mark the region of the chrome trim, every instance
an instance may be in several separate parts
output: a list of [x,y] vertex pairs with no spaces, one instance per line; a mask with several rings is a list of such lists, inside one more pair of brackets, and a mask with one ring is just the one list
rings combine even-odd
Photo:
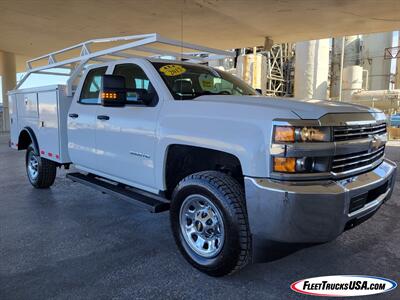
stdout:
[[[364,130],[373,128],[377,128],[381,127],[381,129],[386,129],[386,123],[381,123],[381,124],[371,127],[372,126],[366,127],[358,127],[342,126],[334,127],[334,131],[342,131],[346,130],[347,131]],[[343,129],[338,129],[341,127],[346,127]],[[354,126],[353,124],[352,126]]]
[[348,121],[347,120],[346,125],[350,126],[363,125],[367,125],[373,123],[374,123],[378,124],[379,122],[375,120],[367,120],[361,121],[362,120],[358,121]]
[[384,155],[382,158],[376,161],[369,165],[363,166],[358,168],[336,173],[332,171],[331,170],[331,174],[335,177],[333,178],[342,178],[346,176],[354,175],[365,171],[374,169],[374,168],[382,163],[385,158],[384,159]]
[[341,179],[368,171],[372,170],[381,164],[385,160],[384,155],[382,158],[372,163],[372,164],[353,169],[342,172],[337,172],[329,171],[331,172],[301,173],[294,174],[290,173],[281,173],[272,171],[270,175],[270,179],[280,180],[284,180],[289,182],[292,181],[317,180],[322,180],[320,181],[329,180],[333,180],[337,179],[337,180]]
[[317,153],[313,153],[313,157],[328,156],[343,155],[369,150],[372,138],[352,140],[347,141],[333,142],[304,143],[279,144],[272,144],[271,149],[278,145],[285,148],[285,153],[289,156],[294,157],[298,157],[303,156],[302,153],[309,153],[310,151],[319,152]]
[[[377,211],[382,203],[390,198],[396,181],[396,164],[386,158],[381,165],[363,174],[339,180],[293,181],[280,181],[267,178],[258,178],[244,177],[247,212],[250,230],[253,237],[253,243],[259,238],[285,242],[303,243],[308,242],[326,242],[332,240],[342,233],[347,223]],[[388,190],[384,192],[355,212],[349,213],[349,209],[352,198],[368,192],[385,184],[388,181]]]
[[271,178],[277,180],[288,180],[286,181],[293,180],[299,181],[306,180],[328,180],[333,178],[333,174],[330,172],[326,172],[306,173],[282,173],[273,171],[269,174]]
[[[270,164],[270,177],[274,179],[283,180],[305,180],[318,179],[322,180],[340,178],[357,174],[374,168],[383,162],[383,157],[369,165],[342,172],[334,172],[332,164],[336,155],[348,155],[359,152],[370,150],[375,137],[377,136],[384,145],[387,140],[387,132],[383,132],[386,127],[386,117],[383,113],[376,111],[372,111],[364,113],[337,113],[326,114],[318,120],[286,119],[277,119],[273,120],[271,136],[271,143],[270,152],[271,156],[292,157],[302,157],[306,156],[319,157],[329,157],[331,160],[331,172],[313,173],[303,174],[281,173],[273,171],[273,163]],[[274,126],[283,126],[331,126],[331,132],[332,142],[291,143],[275,144],[273,138]],[[356,125],[371,125],[352,129],[353,130],[370,129],[375,127],[379,129],[364,134],[369,136],[353,139],[334,141],[335,137],[335,127],[355,126]],[[366,160],[350,163],[351,164],[361,163],[375,158],[380,155],[376,155]],[[352,156],[341,160],[348,160],[356,158],[358,156]],[[353,135],[363,135],[363,133],[357,133]],[[343,134],[343,136],[348,136],[348,134]],[[346,131],[346,128],[341,129]],[[369,153],[364,155],[371,155]],[[334,166],[337,168],[341,166]]]
[[286,145],[282,144],[271,144],[270,153],[271,155],[276,156],[284,156],[286,151]]
[[385,129],[381,129],[376,131],[370,132],[351,133],[347,134],[334,134],[335,139],[337,137],[353,136],[362,135],[371,135],[383,133],[386,133],[386,127]]
[[349,160],[362,157],[370,155],[375,153],[382,152],[380,151],[384,150],[384,146],[381,146],[379,149],[373,152],[363,154],[359,155],[351,156],[345,158],[335,159],[334,158],[334,162],[338,162],[342,161]]
[[[345,165],[350,165],[366,162],[372,160],[377,157],[381,155],[382,155],[382,150],[384,149],[379,150],[381,151],[377,151],[381,153],[377,153],[370,158],[357,161],[353,162],[349,162],[345,164],[332,166],[332,169],[337,168],[341,168],[347,166]],[[337,161],[334,158],[333,163]]]
[[376,135],[382,135],[387,133],[387,125],[385,121],[384,123],[380,123],[375,125],[371,124],[367,127],[351,126],[337,126],[333,127],[333,135],[334,141],[343,141],[362,138],[363,137],[368,137]]

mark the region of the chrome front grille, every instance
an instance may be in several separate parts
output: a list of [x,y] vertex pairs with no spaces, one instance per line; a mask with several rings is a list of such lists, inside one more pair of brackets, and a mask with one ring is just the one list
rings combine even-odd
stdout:
[[381,160],[383,158],[385,146],[381,146],[381,147],[374,151],[365,151],[354,153],[343,155],[338,155],[333,158],[331,171],[337,174],[342,173],[349,171],[353,171],[360,168],[370,166],[376,162]]
[[372,135],[377,135],[385,134],[387,131],[386,127],[386,123],[382,123],[378,124],[363,125],[341,126],[334,126],[334,141],[343,141],[356,139],[367,138]]

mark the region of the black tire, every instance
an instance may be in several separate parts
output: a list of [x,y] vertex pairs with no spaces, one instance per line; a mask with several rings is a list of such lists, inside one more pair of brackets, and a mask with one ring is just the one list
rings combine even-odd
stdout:
[[[246,265],[249,259],[251,251],[251,237],[248,222],[243,189],[241,185],[233,178],[223,173],[215,171],[205,171],[190,175],[182,180],[177,186],[173,192],[170,211],[170,217],[173,234],[178,247],[185,259],[196,268],[205,273],[212,276],[222,276],[233,273]],[[224,233],[224,241],[219,253],[214,257],[205,257],[200,255],[193,250],[184,238],[181,228],[180,221],[180,212],[182,205],[187,197],[197,194],[206,197],[218,210],[222,214]]]
[[[40,156],[35,149],[32,144],[27,148],[26,157],[26,170],[28,179],[31,184],[36,188],[40,189],[49,188],[54,183],[56,176],[56,171],[57,167],[55,162],[46,159],[41,157]],[[29,169],[29,162],[32,155],[37,162],[37,175],[33,176]]]

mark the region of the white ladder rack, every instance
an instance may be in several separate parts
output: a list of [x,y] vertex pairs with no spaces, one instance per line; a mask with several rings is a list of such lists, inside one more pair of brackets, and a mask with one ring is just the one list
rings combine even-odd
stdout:
[[[39,74],[69,76],[67,83],[67,94],[72,96],[72,84],[76,78],[82,71],[85,65],[91,62],[104,62],[127,58],[142,57],[148,57],[148,55],[139,55],[133,51],[161,56],[172,56],[179,60],[189,60],[195,62],[206,62],[210,60],[236,56],[234,52],[216,49],[162,37],[156,33],[148,34],[127,36],[89,40],[27,61],[26,64],[26,73],[18,83],[16,89],[18,89],[29,76],[34,73]],[[100,47],[106,43],[119,43],[118,45],[95,51],[90,51],[95,45]],[[52,72],[48,70],[54,68],[68,69],[70,73]],[[163,49],[166,45],[176,49],[175,51]],[[191,51],[195,50],[195,53],[184,53],[183,49]],[[208,58],[200,57],[199,53],[210,56]],[[71,53],[79,51],[78,56]]]

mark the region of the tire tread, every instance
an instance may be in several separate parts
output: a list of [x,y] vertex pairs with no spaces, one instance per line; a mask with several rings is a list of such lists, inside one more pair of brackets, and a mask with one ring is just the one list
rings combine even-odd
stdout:
[[181,180],[177,187],[177,189],[188,180],[197,180],[206,181],[211,185],[218,190],[222,197],[228,200],[230,207],[234,209],[238,222],[239,228],[238,232],[239,234],[240,252],[239,257],[233,269],[227,274],[231,274],[241,269],[248,263],[251,252],[251,237],[246,209],[244,192],[242,186],[237,181],[237,180],[230,176],[221,172],[215,171],[202,171],[188,176]]
[[37,180],[34,182],[30,179],[28,174],[28,178],[30,182],[35,188],[42,189],[48,188],[53,185],[55,180],[57,171],[57,167],[56,163],[52,161],[39,156],[39,155],[35,150],[33,146],[34,145],[30,145],[27,150],[27,158],[29,152],[32,151],[37,155],[40,161],[39,164],[39,172]]

